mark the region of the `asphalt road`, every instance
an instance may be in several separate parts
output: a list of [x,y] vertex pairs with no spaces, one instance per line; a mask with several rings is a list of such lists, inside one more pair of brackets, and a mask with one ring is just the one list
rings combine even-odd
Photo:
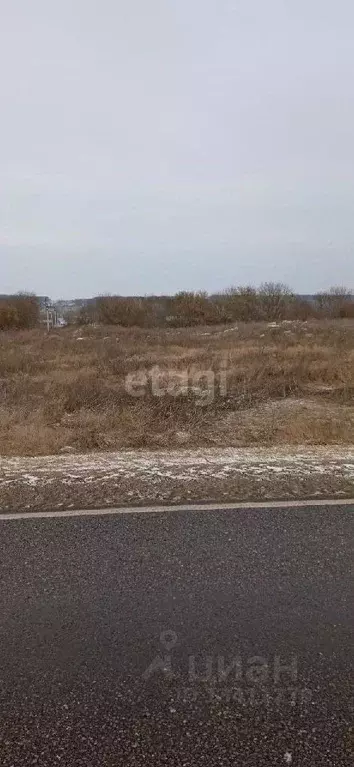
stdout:
[[316,767],[354,765],[354,744],[352,688],[353,673],[353,507],[308,508],[138,514],[57,519],[1,520],[0,767],[87,767],[207,765],[275,766],[287,764]]

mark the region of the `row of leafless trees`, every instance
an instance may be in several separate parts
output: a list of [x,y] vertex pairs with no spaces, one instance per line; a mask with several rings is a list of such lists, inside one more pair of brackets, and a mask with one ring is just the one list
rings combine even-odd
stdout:
[[266,283],[257,288],[251,286],[230,288],[221,294],[211,296],[203,292],[182,292],[170,297],[155,297],[131,298],[116,296],[101,296],[82,307],[74,320],[80,324],[89,324],[93,322],[110,325],[150,327],[189,327],[199,325],[210,325],[240,321],[268,321],[319,318],[354,318],[354,299],[351,292],[341,287],[334,287],[313,297],[304,298],[295,295],[286,285],[279,283]]
[[[204,292],[180,292],[173,296],[122,297],[118,296],[101,296],[86,302],[79,310],[69,313],[66,318],[68,322],[84,325],[94,323],[129,327],[190,327],[198,325],[211,325],[241,321],[269,321],[318,318],[354,318],[354,298],[350,291],[342,287],[334,287],[313,297],[298,297],[283,283],[264,283],[258,288],[250,286],[230,288],[221,294],[211,296]],[[33,295],[20,294],[13,297],[0,297],[0,330],[15,329],[28,329],[39,325],[41,316],[39,300]]]

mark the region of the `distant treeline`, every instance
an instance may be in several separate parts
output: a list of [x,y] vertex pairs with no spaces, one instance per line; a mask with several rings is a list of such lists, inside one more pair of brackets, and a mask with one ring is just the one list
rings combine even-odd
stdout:
[[[226,324],[235,322],[322,319],[354,318],[354,298],[350,290],[342,287],[333,287],[326,291],[313,296],[300,296],[293,293],[289,287],[281,283],[268,282],[258,287],[249,286],[233,287],[219,294],[210,295],[204,292],[180,292],[172,296],[123,297],[118,295],[100,296],[73,307],[64,314],[68,324],[85,325],[89,324],[118,325],[125,327],[190,327],[200,325]],[[0,330],[15,329],[28,329],[40,324],[43,319],[43,308],[41,299],[29,294],[20,294],[16,296],[0,296]]]
[[209,325],[224,324],[240,321],[269,321],[318,318],[354,318],[354,298],[350,291],[342,287],[334,287],[313,297],[303,297],[295,295],[286,285],[279,283],[264,283],[258,288],[250,286],[230,288],[221,294],[211,296],[204,292],[181,292],[169,297],[157,297],[153,296],[139,297],[101,296],[89,301],[76,312],[68,315],[66,319],[82,325],[95,323],[109,325],[148,327],[189,327],[199,325]]

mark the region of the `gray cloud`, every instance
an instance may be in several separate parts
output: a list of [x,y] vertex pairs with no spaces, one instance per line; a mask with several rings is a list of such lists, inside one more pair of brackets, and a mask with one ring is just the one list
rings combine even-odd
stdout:
[[170,0],[105,0],[101,3],[77,0],[48,3],[43,0],[4,0],[0,33],[0,85],[2,96],[2,117],[0,125],[0,293],[25,288],[57,296],[91,295],[100,292],[168,292],[184,288],[216,289],[235,283],[277,279],[290,282],[295,289],[307,292],[335,283],[354,284],[354,186],[352,182],[354,118],[354,57],[352,38],[354,10],[350,1],[302,0],[292,6],[284,0]]

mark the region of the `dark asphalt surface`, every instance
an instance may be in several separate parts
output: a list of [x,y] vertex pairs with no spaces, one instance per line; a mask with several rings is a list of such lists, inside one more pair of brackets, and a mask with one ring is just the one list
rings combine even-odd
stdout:
[[1,608],[0,767],[92,767],[187,765],[198,767],[285,765],[316,767],[354,765],[353,698],[353,508],[318,508],[311,509],[219,511],[11,521],[1,521]]

